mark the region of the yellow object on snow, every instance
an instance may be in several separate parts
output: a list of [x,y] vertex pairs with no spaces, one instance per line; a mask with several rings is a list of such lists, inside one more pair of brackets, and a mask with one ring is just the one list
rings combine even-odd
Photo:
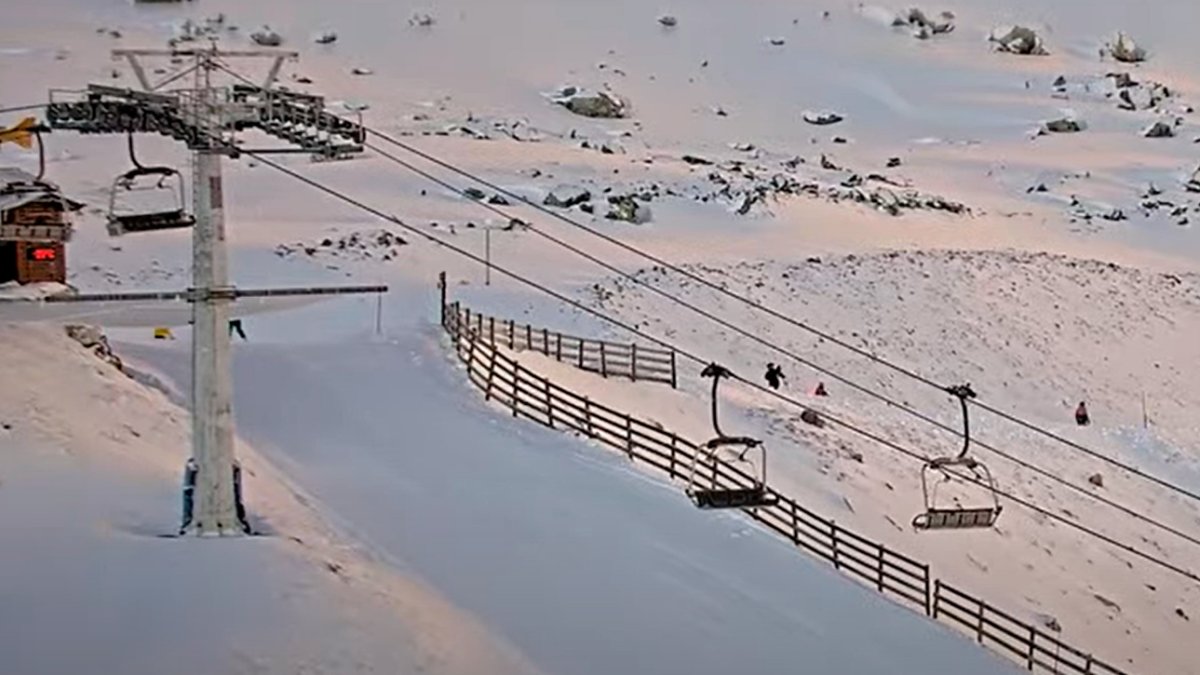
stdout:
[[160,340],[175,339],[169,327],[156,327],[154,330],[154,339]]

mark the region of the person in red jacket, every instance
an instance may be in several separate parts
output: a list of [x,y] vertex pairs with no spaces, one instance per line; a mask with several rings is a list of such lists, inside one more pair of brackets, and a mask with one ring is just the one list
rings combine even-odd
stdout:
[[1090,424],[1090,417],[1085,402],[1081,401],[1075,411],[1075,420],[1079,426],[1086,426]]

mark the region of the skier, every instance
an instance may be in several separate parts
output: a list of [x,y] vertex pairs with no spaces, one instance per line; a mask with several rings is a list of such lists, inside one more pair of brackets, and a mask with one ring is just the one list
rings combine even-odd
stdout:
[[1090,417],[1086,407],[1085,402],[1081,401],[1075,411],[1075,420],[1079,426],[1086,426],[1090,424]]
[[774,390],[778,390],[780,388],[782,381],[785,377],[780,366],[772,362],[773,363],[768,363],[765,378],[770,387]]
[[228,326],[230,337],[235,333],[244,341],[248,339],[243,329],[242,320],[238,318],[233,319],[229,319]]

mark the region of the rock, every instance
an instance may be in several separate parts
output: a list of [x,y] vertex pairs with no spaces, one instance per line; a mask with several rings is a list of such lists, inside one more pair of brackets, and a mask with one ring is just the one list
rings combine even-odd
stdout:
[[1066,77],[1061,75],[1056,78],[1052,84],[1053,87],[1058,88],[1062,88],[1067,86],[1067,82]]
[[835,124],[844,120],[844,116],[832,111],[805,111],[803,114],[804,121],[810,124],[821,126]]
[[786,40],[781,37],[775,37],[771,38],[768,38],[768,43],[773,46],[782,46],[786,44]]
[[351,70],[351,75],[362,76],[368,76],[373,74],[373,70],[369,68],[361,67],[356,67]]
[[1190,621],[1190,617],[1187,614],[1182,607],[1176,607],[1175,610],[1175,614],[1179,617],[1186,621]]
[[544,205],[561,208],[569,208],[589,201],[592,197],[591,193],[582,187],[566,185],[560,185],[552,190],[546,197],[543,202]]
[[895,168],[901,166],[902,162],[901,157],[889,157],[886,163],[886,168]]
[[1122,612],[1120,605],[1114,601],[1098,593],[1093,593],[1093,597],[1105,607],[1118,613]]
[[608,201],[610,206],[605,218],[612,220],[618,220],[635,224],[643,224],[650,221],[652,216],[649,207],[642,203],[632,195],[609,196]]
[[254,43],[261,46],[276,47],[282,45],[283,39],[280,34],[270,29],[269,26],[264,25],[260,30],[251,33],[250,38]]
[[1088,477],[1088,482],[1094,486],[1099,487],[1104,487],[1104,483],[1102,475],[1098,473],[1094,473]]
[[1009,53],[1023,55],[1048,55],[1041,38],[1033,29],[1022,26],[996,28],[989,37],[989,41],[995,44],[997,50]]
[[807,424],[818,428],[822,428],[825,426],[825,422],[817,412],[810,408],[806,408],[800,415],[800,420]]
[[1108,45],[1108,52],[1115,60],[1125,63],[1137,63],[1145,60],[1147,55],[1145,49],[1140,46],[1131,38],[1122,32],[1118,32],[1116,40],[1112,44]]
[[479,189],[474,187],[468,187],[463,190],[463,195],[469,199],[478,200],[482,200],[486,198],[486,193]]
[[494,194],[488,199],[488,203],[494,205],[498,205],[505,206],[511,203],[504,197],[498,194]]
[[1113,85],[1119,89],[1127,88],[1135,86],[1137,83],[1128,72],[1115,72],[1113,73],[1108,73],[1106,77],[1113,80]]
[[1200,193],[1200,168],[1198,168],[1185,184],[1185,189],[1190,192]]
[[1044,124],[1045,131],[1052,133],[1075,133],[1086,129],[1086,125],[1083,121],[1071,118],[1063,118],[1049,121]]
[[336,42],[338,38],[337,32],[329,31],[324,31],[315,37],[314,42],[318,44],[332,44]]
[[684,155],[681,160],[690,165],[713,165],[712,161],[702,157],[691,155]]
[[577,92],[555,101],[577,115],[593,118],[622,118],[627,116],[627,104],[618,97],[607,92],[600,92],[594,95],[584,95]]
[[304,76],[297,76],[294,81],[299,84],[311,84],[314,82],[311,78]]
[[668,28],[672,28],[677,26],[678,22],[677,18],[671,15],[663,15],[658,18],[658,23],[663,26]]
[[80,325],[65,325],[65,331],[67,336],[74,340],[84,347],[91,348],[104,343],[106,339],[102,330],[98,326]]
[[1155,122],[1151,125],[1142,131],[1142,135],[1147,138],[1169,138],[1175,136],[1174,128],[1169,124],[1160,120]]
[[410,25],[421,27],[429,27],[434,25],[435,21],[433,17],[426,13],[417,12],[413,14],[409,21]]
[[1033,618],[1040,624],[1048,630],[1057,633],[1061,633],[1062,628],[1057,618],[1051,615],[1043,613],[1034,613]]
[[953,22],[954,16],[952,12],[941,12],[938,20],[932,19],[920,9],[913,7],[899,14],[893,22],[893,26],[908,26],[913,28],[913,36],[919,39],[928,39],[934,35],[952,32],[955,27]]

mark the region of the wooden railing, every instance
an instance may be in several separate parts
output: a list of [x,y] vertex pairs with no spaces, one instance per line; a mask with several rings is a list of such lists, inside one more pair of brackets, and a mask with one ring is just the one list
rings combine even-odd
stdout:
[[[1122,671],[1064,643],[1044,631],[932,577],[928,565],[860,535],[766,487],[779,501],[773,506],[746,510],[749,516],[811,554],[832,564],[834,568],[938,621],[955,627],[1034,672],[1070,674],[1125,675]],[[587,436],[667,474],[672,479],[688,480],[691,475],[702,476],[706,486],[749,487],[754,479],[739,467],[706,456],[696,443],[656,425],[615,410],[562,387],[529,370],[500,350],[488,332],[491,322],[480,323],[455,303],[443,306],[442,322],[471,381],[488,399],[508,409],[514,417],[524,417],[544,425]]]
[[646,381],[664,383],[677,387],[675,351],[633,343],[619,343],[568,335],[528,324],[517,324],[511,319],[503,319],[474,312],[455,303],[445,305],[445,311],[457,312],[461,323],[472,326],[476,333],[494,344],[516,350],[536,351],[562,362],[572,364],[583,370],[597,373],[604,377],[626,377],[633,381]]

